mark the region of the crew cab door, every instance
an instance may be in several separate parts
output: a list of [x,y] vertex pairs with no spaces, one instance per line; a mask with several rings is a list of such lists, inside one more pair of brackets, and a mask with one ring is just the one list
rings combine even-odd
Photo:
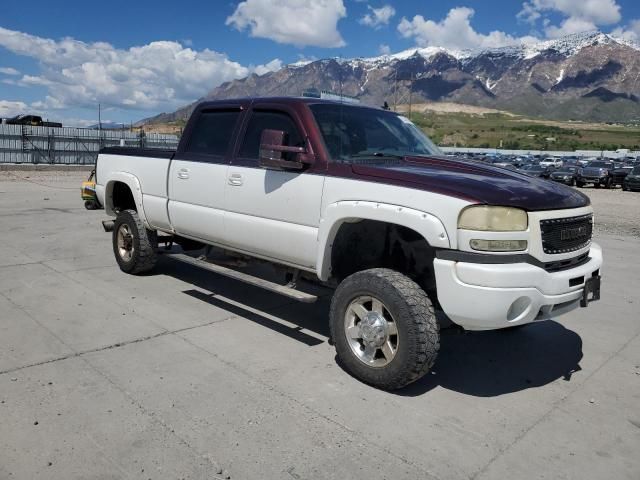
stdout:
[[226,107],[224,106],[194,111],[195,116],[185,134],[189,140],[185,146],[177,152],[170,165],[168,182],[169,194],[168,210],[172,227],[176,233],[213,242],[220,242],[224,240],[224,197],[227,172],[236,131],[241,122],[242,106],[235,105]]
[[302,124],[294,111],[265,104],[254,105],[245,126],[237,152],[228,170],[225,201],[227,243],[238,249],[293,265],[314,269],[316,264],[317,242],[324,172],[313,166],[304,170],[288,171],[261,168],[259,161],[260,140],[263,131],[267,129],[285,131],[289,146],[306,146],[307,136]]

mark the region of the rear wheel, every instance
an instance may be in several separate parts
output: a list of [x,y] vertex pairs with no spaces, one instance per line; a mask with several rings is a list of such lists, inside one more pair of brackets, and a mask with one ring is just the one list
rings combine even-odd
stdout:
[[156,247],[157,249],[157,236],[155,231],[147,230],[135,210],[125,210],[118,213],[114,225],[112,239],[114,253],[117,262],[121,270],[127,273],[134,274],[139,274],[149,271],[154,267],[157,260]]
[[577,181],[576,184],[578,188],[583,188],[585,184],[583,182]]
[[432,303],[426,293],[411,279],[395,271],[378,268],[355,273],[344,280],[337,288],[332,300],[330,315],[331,334],[340,363],[350,374],[364,382],[385,390],[395,390],[413,382],[425,375],[434,364],[439,348],[439,331]]
[[595,183],[594,184],[594,188],[598,189],[600,188],[600,184],[597,182]]

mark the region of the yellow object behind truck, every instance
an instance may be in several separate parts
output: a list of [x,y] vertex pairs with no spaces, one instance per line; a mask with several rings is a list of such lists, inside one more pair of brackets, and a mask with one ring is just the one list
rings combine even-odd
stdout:
[[92,170],[89,177],[86,181],[82,182],[81,189],[81,197],[84,201],[84,205],[86,209],[90,210],[94,210],[102,208],[96,196],[95,187],[96,184],[95,179],[95,170]]

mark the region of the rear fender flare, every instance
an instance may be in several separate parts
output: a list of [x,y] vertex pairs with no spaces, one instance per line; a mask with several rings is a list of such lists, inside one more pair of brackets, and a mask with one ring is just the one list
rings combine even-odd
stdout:
[[124,172],[114,172],[110,177],[105,187],[105,212],[109,215],[114,216],[116,215],[113,203],[113,191],[115,184],[119,182],[127,185],[132,193],[137,210],[139,216],[147,228],[149,227],[143,207],[143,195],[139,179],[135,175]]

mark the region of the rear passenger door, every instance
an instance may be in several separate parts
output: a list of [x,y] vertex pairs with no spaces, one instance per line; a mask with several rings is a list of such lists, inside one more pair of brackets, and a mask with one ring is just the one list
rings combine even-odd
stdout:
[[195,111],[196,118],[185,133],[190,140],[176,155],[171,163],[168,180],[169,194],[168,208],[170,221],[175,232],[190,237],[218,243],[224,241],[224,199],[226,178],[236,130],[241,124],[242,106],[220,107],[205,109]]
[[289,146],[305,146],[307,135],[294,111],[269,105],[254,105],[246,124],[238,150],[228,171],[225,201],[226,207],[226,233],[228,243],[236,248],[275,260],[308,268],[315,268],[317,247],[317,237],[324,175],[307,171],[281,171],[261,168],[259,164],[259,151],[261,135],[265,129],[286,131]]

